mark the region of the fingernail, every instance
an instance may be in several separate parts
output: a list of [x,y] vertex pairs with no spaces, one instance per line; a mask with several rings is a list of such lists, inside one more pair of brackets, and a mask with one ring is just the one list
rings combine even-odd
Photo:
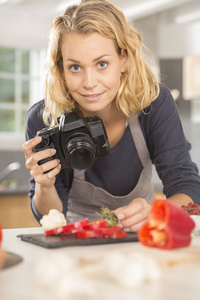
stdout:
[[41,137],[39,136],[35,138],[35,142],[40,142],[41,141]]
[[128,232],[131,230],[128,228],[124,228],[123,231]]
[[123,220],[125,218],[124,214],[120,214],[117,216],[119,220]]
[[52,154],[54,155],[56,152],[56,150],[55,149],[51,149]]

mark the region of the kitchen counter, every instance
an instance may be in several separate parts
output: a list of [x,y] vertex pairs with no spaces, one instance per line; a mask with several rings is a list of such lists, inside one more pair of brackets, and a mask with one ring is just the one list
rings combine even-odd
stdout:
[[[160,256],[164,258],[169,255],[169,258],[182,256],[185,252],[189,255],[194,251],[200,252],[200,236],[193,237],[192,245],[184,249],[170,250],[166,251],[144,247],[138,242],[87,246],[65,247],[53,249],[49,249],[45,248],[25,242],[18,238],[17,235],[22,234],[35,234],[43,232],[42,228],[23,228],[18,229],[3,229],[3,236],[2,249],[9,251],[22,256],[24,260],[17,265],[0,271],[0,299],[3,300],[41,300],[48,300],[53,299],[49,291],[43,289],[37,282],[35,276],[35,269],[39,261],[45,260],[55,254],[67,254],[77,259],[101,253],[101,255],[110,251],[121,251],[125,249],[129,251],[137,251],[146,255],[151,254],[155,254],[155,258]],[[112,283],[105,282],[105,286],[100,287],[94,300],[106,300],[115,299],[119,300],[124,299],[151,300],[186,300],[190,299],[195,300],[199,300],[200,294],[200,260],[193,259],[181,264],[163,269],[161,276],[158,280],[146,283],[132,289],[126,289]],[[66,299],[74,300],[74,298],[64,298]]]

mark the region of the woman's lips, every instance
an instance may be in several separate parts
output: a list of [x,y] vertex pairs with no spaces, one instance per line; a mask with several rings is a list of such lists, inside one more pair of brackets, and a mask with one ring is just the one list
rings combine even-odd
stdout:
[[100,94],[86,94],[82,95],[82,96],[85,100],[90,102],[94,102],[98,100],[102,97],[103,93],[98,93]]

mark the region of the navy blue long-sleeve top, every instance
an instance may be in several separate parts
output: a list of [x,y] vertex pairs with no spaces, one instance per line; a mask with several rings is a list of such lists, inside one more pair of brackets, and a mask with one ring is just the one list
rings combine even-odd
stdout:
[[[139,120],[142,130],[150,155],[152,161],[163,184],[163,192],[167,198],[173,195],[180,193],[186,194],[192,198],[194,202],[200,204],[200,178],[196,164],[192,162],[190,154],[191,146],[186,139],[183,130],[179,114],[175,103],[169,91],[162,83],[160,86],[160,93],[158,97],[153,103],[140,114]],[[85,179],[96,186],[104,189],[108,192],[115,196],[121,196],[126,195],[132,191],[137,183],[143,168],[136,150],[129,126],[127,126],[122,137],[114,147],[112,147],[110,155],[106,157],[97,159],[93,167],[85,172]],[[37,132],[45,127],[42,118],[42,109],[44,105],[44,99],[31,107],[26,116],[25,127],[26,140],[33,138]],[[62,170],[56,177],[56,181],[55,186],[63,205],[63,213],[66,214],[67,209],[68,195],[73,179],[73,171],[70,167]],[[35,181],[31,177],[30,184],[29,196],[31,200],[31,207],[35,218],[39,221],[41,216],[36,210],[34,205],[33,198],[35,190]]]

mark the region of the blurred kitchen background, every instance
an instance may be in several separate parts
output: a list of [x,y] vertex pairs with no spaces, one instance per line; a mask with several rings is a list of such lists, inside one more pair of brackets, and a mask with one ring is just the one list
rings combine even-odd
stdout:
[[[43,82],[45,67],[45,61],[49,30],[53,20],[56,16],[62,14],[67,6],[80,3],[80,1],[48,0],[0,0],[0,222],[4,228],[36,226],[37,224],[31,213],[27,194],[29,185],[29,172],[25,167],[25,161],[22,146],[24,142],[24,117],[29,107],[34,103],[43,98],[44,93]],[[142,35],[146,46],[151,49],[154,54],[152,62],[152,67],[158,79],[171,89],[181,116],[186,136],[193,146],[191,153],[193,159],[200,168],[200,50],[200,0],[111,0],[112,3],[121,8],[126,16],[136,27]],[[154,170],[153,181],[156,191],[161,192],[163,187]]]

